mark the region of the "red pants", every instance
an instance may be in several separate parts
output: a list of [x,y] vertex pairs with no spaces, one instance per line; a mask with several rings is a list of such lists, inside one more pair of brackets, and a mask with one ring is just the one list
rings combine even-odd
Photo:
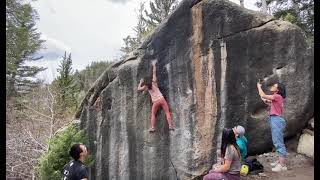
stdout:
[[152,128],[155,128],[156,122],[156,115],[157,111],[160,107],[161,106],[164,111],[166,115],[166,119],[169,126],[170,127],[172,127],[171,116],[170,114],[168,105],[165,99],[164,98],[163,96],[161,99],[157,100],[154,102],[153,101],[152,112],[151,122]]

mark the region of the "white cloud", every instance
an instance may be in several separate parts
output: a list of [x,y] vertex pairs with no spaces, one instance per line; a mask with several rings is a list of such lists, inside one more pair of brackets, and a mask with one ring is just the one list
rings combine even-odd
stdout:
[[[130,0],[125,3],[117,3],[106,0],[71,0],[58,2],[53,0],[48,0],[44,1],[36,1],[32,3],[38,12],[40,19],[36,26],[43,35],[43,39],[46,40],[45,46],[48,47],[40,52],[45,58],[37,62],[32,62],[33,65],[49,65],[48,70],[46,70],[46,76],[51,76],[56,69],[65,51],[72,52],[73,68],[79,70],[84,68],[93,61],[112,60],[118,57],[120,53],[119,49],[124,44],[122,39],[126,36],[135,34],[132,28],[136,25],[136,17],[135,10],[140,2],[136,0]],[[49,61],[56,61],[55,63]],[[54,79],[51,77],[48,79]]]
[[71,48],[63,42],[59,40],[49,37],[46,34],[42,33],[41,35],[41,39],[45,40],[44,44],[43,44],[45,48],[44,48],[37,52],[37,55],[42,56],[43,56],[43,59],[36,61],[30,61],[26,62],[26,65],[35,66],[46,67],[47,69],[37,74],[37,78],[45,80],[45,82],[50,82],[56,77],[57,73],[57,69],[61,60],[64,55],[65,52],[69,53],[71,52]]
[[47,36],[46,34],[42,33],[41,35],[41,39],[45,40],[44,45],[45,48],[41,49],[38,53],[39,54],[45,57],[43,58],[45,59],[49,59],[54,60],[61,57],[64,54],[65,50],[68,54],[69,53],[71,52],[71,48],[65,44],[61,41]]
[[[61,59],[65,51],[72,52],[73,68],[80,70],[84,68],[93,61],[109,60],[113,60],[120,56],[120,47],[123,46],[123,38],[134,33],[133,28],[137,22],[136,10],[139,6],[139,0],[68,0],[62,1],[48,0],[31,2],[38,12],[40,19],[37,26],[46,41],[47,49],[41,51],[45,57],[38,64],[48,67],[48,70],[42,73],[47,78],[52,80],[57,73],[55,72]],[[257,10],[254,4],[257,0],[244,0],[246,8]],[[231,0],[238,4],[240,3],[237,0]],[[149,1],[145,0],[147,6]],[[35,65],[38,62],[31,62]]]
[[116,3],[120,3],[124,4],[128,2],[129,1],[131,0],[106,0],[108,1]]
[[[244,0],[244,6],[245,8],[257,11],[259,11],[259,7],[258,9],[255,5],[256,2],[258,2],[258,0]],[[240,0],[229,0],[235,3],[240,5]]]

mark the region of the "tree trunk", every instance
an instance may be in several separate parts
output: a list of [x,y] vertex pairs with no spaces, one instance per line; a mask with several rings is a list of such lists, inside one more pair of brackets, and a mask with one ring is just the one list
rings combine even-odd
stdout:
[[15,96],[16,95],[15,86],[15,73],[14,73],[11,75],[9,80],[7,80],[8,82],[7,87],[8,85],[7,95],[6,95],[9,100],[10,98]]
[[292,7],[294,10],[297,16],[296,17],[298,22],[302,22],[300,21],[299,10],[299,5],[297,1],[298,0],[292,0]]
[[262,11],[263,13],[267,13],[267,7],[266,0],[261,0],[262,4]]
[[240,3],[241,7],[244,7],[244,0],[240,0]]

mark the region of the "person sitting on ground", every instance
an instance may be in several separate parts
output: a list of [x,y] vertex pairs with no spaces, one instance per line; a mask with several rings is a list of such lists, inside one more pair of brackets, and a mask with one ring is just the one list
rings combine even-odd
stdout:
[[247,155],[247,140],[245,136],[244,137],[245,131],[244,127],[243,127],[239,125],[233,128],[233,130],[236,135],[236,142],[240,150],[241,157],[243,161],[244,161]]
[[87,149],[85,145],[81,144],[75,144],[70,148],[69,155],[74,159],[64,166],[63,176],[63,180],[87,180],[88,178],[87,171],[85,166],[83,163],[87,155]]
[[236,137],[234,132],[232,129],[224,128],[223,131],[222,135],[221,148],[221,158],[223,158],[224,159],[221,165],[213,167],[213,169],[209,171],[209,174],[205,175],[203,178],[203,180],[238,180],[240,179],[241,159],[240,151],[238,146],[236,142]]
[[141,79],[139,84],[138,87],[138,91],[144,91],[148,90],[149,93],[151,97],[153,105],[152,106],[151,126],[151,127],[148,132],[153,132],[155,131],[156,119],[156,114],[159,108],[162,107],[166,115],[166,119],[169,126],[169,130],[174,130],[174,128],[172,124],[171,117],[169,110],[169,107],[165,99],[160,91],[158,87],[156,72],[156,61],[152,61],[152,79],[148,76],[143,79]]

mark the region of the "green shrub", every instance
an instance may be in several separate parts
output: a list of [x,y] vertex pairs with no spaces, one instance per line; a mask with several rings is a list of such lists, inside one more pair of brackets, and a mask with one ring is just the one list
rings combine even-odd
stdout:
[[[36,171],[39,178],[43,180],[61,180],[62,178],[63,169],[64,165],[68,163],[72,159],[69,154],[69,150],[73,144],[78,143],[82,143],[86,145],[88,144],[87,139],[83,130],[79,130],[78,125],[69,125],[66,130],[55,136],[49,141],[49,150],[42,155],[39,164],[36,168]],[[93,164],[93,158],[89,155],[86,160],[84,164],[88,167]]]

